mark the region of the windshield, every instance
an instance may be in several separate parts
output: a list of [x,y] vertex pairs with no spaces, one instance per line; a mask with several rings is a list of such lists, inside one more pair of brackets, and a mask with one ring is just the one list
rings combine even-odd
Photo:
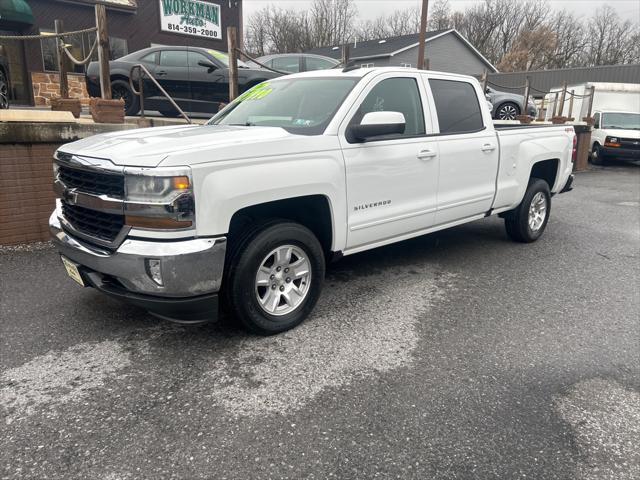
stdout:
[[604,113],[602,119],[602,124],[601,128],[618,129],[623,129],[640,130],[640,113]]
[[317,135],[322,133],[347,95],[360,78],[297,78],[263,82],[244,93],[222,111],[211,119],[207,124],[281,127],[292,133],[307,135]]
[[[211,49],[207,49],[206,51],[220,62],[226,67],[228,68],[229,64],[229,59],[228,54],[217,50]],[[238,59],[237,61],[238,67],[243,68],[250,68],[246,63]]]

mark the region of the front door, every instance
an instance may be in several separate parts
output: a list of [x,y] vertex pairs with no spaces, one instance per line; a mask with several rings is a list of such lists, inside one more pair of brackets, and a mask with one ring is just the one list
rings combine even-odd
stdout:
[[436,225],[443,225],[488,212],[493,204],[499,157],[498,141],[494,129],[486,129],[486,124],[491,121],[488,115],[484,118],[478,100],[483,97],[480,90],[468,81],[444,79],[425,75],[435,109],[433,122],[438,124],[439,133],[438,140],[440,163],[438,189],[438,201],[435,221]]
[[[189,77],[188,60],[187,49],[182,50],[161,50],[159,64],[155,71],[155,78],[180,107],[186,111],[191,111],[191,83]],[[167,110],[172,111],[173,109],[167,100]]]
[[[434,224],[437,195],[438,169],[438,146],[436,138],[427,136],[432,127],[425,120],[424,96],[425,90],[418,74],[408,73],[400,77],[395,73],[387,73],[374,78],[362,93],[342,126],[340,137],[346,168],[348,215],[347,250],[357,250],[368,245],[381,244],[428,228]],[[344,134],[347,124],[359,123],[365,114],[374,111],[400,111],[405,117],[406,126],[403,134],[370,140],[364,143],[349,143]]]

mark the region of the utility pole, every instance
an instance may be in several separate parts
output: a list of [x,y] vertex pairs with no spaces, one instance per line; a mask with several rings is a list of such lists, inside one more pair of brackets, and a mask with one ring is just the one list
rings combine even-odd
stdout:
[[345,43],[342,47],[342,67],[345,68],[348,66],[349,60],[349,45]]
[[237,32],[236,27],[227,27],[227,38],[229,62],[229,102],[233,101],[238,95],[238,76],[237,53],[236,49],[237,43]]
[[427,22],[428,0],[423,0],[422,2],[421,19],[419,39],[419,46],[417,68],[420,69],[424,69],[425,65],[425,50],[426,34]]
[[112,100],[112,94],[110,80],[109,51],[109,39],[108,35],[106,9],[104,4],[95,4],[95,12],[97,32],[98,54],[100,73],[101,97],[108,100]]
[[[60,86],[60,98],[65,99],[69,98],[68,81],[66,67],[66,56],[64,50],[65,49],[64,42],[64,37],[57,37],[56,40],[58,59],[59,82]],[[54,22],[56,35],[64,32],[63,21],[56,19]]]

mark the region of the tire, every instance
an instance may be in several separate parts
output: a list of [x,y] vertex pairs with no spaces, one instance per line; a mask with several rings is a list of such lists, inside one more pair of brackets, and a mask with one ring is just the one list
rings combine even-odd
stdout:
[[316,304],[321,292],[325,271],[325,259],[321,244],[312,232],[302,225],[284,220],[272,220],[250,229],[239,238],[233,241],[235,247],[227,259],[226,274],[223,284],[225,302],[230,312],[250,332],[260,335],[273,335],[293,328],[305,320]]
[[[542,236],[549,219],[551,204],[551,199],[549,187],[546,181],[536,178],[532,178],[529,182],[529,184],[522,201],[516,208],[505,215],[505,226],[508,236],[515,241],[525,243],[530,243],[535,241]],[[540,207],[545,207],[542,213]]]
[[0,71],[0,109],[9,109],[9,86],[8,81],[4,73],[5,72]]
[[521,112],[520,106],[515,103],[511,102],[506,102],[501,104],[496,111],[496,119],[503,120],[515,120],[518,115],[520,115],[520,110]]
[[125,115],[130,116],[137,115],[140,110],[139,96],[134,95],[131,89],[129,83],[123,80],[115,80],[111,82],[112,94],[112,99],[124,99],[125,103]]
[[601,166],[607,164],[607,158],[602,152],[601,146],[597,143],[594,143],[591,153],[590,158],[592,164]]
[[180,116],[179,112],[177,110],[173,109],[169,110],[159,110],[160,114],[165,117],[170,118],[176,118]]

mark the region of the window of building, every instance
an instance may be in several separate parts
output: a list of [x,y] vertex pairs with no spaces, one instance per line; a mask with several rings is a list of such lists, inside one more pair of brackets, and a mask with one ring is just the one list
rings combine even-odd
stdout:
[[412,64],[410,63],[401,63],[401,67],[407,68],[411,68],[412,66]]
[[[65,44],[68,45],[68,49],[73,56],[78,60],[82,60],[88,56],[95,40],[95,33],[86,33],[82,34],[64,37]],[[41,48],[43,60],[43,66],[44,70],[54,72],[58,71],[58,62],[57,37],[46,38],[41,40]],[[119,58],[128,54],[127,40],[115,37],[109,37],[111,60]],[[73,64],[67,57],[65,65],[68,72],[85,73],[86,66]],[[91,57],[91,61],[97,61],[98,57],[97,48],[95,49]],[[55,33],[51,30],[40,30],[40,34]]]
[[361,68],[373,68],[375,64],[373,63],[363,63],[365,64],[361,64]]
[[359,124],[366,113],[381,111],[389,111],[400,112],[404,115],[406,124],[403,136],[412,136],[425,134],[425,125],[422,104],[419,89],[415,78],[389,78],[378,83],[370,92],[360,106],[357,112],[351,120],[351,124]]
[[461,133],[477,131],[484,127],[480,107],[475,89],[470,83],[457,81],[430,79],[429,82],[434,98],[439,125],[440,133]]

